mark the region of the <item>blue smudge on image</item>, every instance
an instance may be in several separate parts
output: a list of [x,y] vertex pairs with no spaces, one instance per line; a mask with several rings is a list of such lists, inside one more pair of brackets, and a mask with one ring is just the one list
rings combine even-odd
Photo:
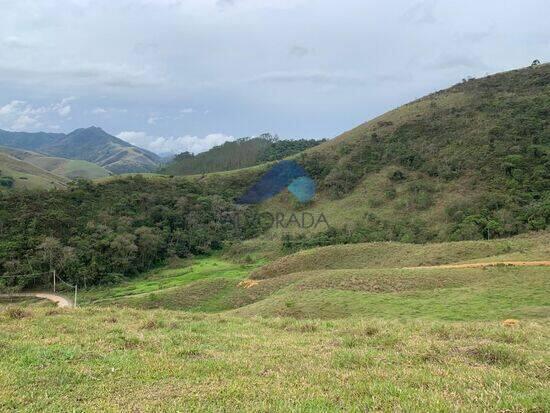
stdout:
[[308,202],[314,197],[316,188],[315,183],[312,179],[307,176],[302,176],[292,181],[288,187],[288,190],[297,198],[299,202],[304,203]]
[[[267,172],[241,197],[236,201],[241,204],[255,204],[260,203],[276,195],[292,184],[293,189],[291,191],[298,199],[301,202],[307,202],[313,197],[315,190],[315,183],[308,177],[304,168],[295,161],[281,161],[274,166]],[[299,181],[298,178],[308,178]]]

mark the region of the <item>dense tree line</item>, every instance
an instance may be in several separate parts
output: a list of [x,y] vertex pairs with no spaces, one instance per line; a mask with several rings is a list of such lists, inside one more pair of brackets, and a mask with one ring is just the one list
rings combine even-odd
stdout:
[[54,269],[65,279],[82,286],[116,281],[148,269],[171,257],[183,257],[205,253],[220,248],[229,240],[243,239],[257,234],[260,228],[255,226],[253,219],[246,220],[246,226],[235,225],[234,214],[247,214],[252,211],[246,207],[234,205],[232,189],[224,184],[225,192],[216,187],[215,183],[200,185],[189,180],[165,179],[145,179],[139,175],[102,184],[79,181],[66,190],[10,192],[0,195],[0,268],[3,285],[25,287],[41,281],[44,277],[16,277],[22,274],[42,273]]
[[173,161],[164,167],[161,172],[166,174],[177,175],[188,175],[233,170],[253,166],[264,162],[277,161],[317,145],[325,141],[303,139],[297,140],[282,140],[275,136],[267,133],[253,138],[243,138],[217,146],[205,152],[196,155],[186,152],[176,155]]

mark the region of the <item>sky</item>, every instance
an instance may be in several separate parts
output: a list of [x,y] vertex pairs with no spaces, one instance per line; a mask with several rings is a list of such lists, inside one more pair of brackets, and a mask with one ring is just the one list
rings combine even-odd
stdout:
[[479,76],[529,65],[533,60],[550,61],[550,2],[546,0],[416,0],[337,0],[0,0],[0,126],[1,130],[65,132],[94,125],[132,143],[158,153],[201,152],[228,140],[270,132],[284,138],[331,138],[393,108],[434,91],[451,86],[467,76]]

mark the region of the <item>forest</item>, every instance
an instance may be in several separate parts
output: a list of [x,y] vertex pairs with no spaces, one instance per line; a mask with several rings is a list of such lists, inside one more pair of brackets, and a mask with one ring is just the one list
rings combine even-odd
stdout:
[[[221,248],[226,242],[255,236],[261,228],[255,226],[251,207],[237,205],[233,202],[231,189],[224,192],[184,180],[164,179],[147,180],[139,175],[100,184],[79,180],[67,190],[35,191],[16,191],[0,195],[0,258],[3,287],[27,288],[44,281],[43,273],[54,270],[65,280],[83,286],[118,282],[123,278],[135,275],[171,258],[204,254]],[[242,227],[233,219],[235,215],[245,216],[250,212],[251,216]]]

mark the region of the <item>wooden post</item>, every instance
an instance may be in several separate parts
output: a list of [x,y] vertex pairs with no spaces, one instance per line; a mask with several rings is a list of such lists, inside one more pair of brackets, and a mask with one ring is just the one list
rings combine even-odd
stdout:
[[74,302],[74,306],[72,307],[76,308],[77,306],[77,293],[78,287],[79,286],[75,285],[75,291]]
[[53,273],[53,291],[55,294],[56,290],[56,271],[54,268]]

